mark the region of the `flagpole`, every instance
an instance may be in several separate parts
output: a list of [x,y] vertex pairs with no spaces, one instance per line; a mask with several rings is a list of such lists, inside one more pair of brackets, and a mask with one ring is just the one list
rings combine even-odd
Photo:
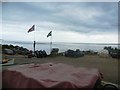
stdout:
[[34,39],[33,43],[34,53],[35,56],[35,43],[36,45],[35,38],[35,25],[34,25],[27,31],[28,33],[34,31],[34,36],[33,34],[34,38],[33,36]]
[[50,46],[50,53],[52,50],[52,36],[51,34]]
[[[36,45],[35,38],[35,31],[37,30],[34,30],[34,41],[33,45],[34,51],[34,56],[35,54],[35,43]],[[34,25],[34,29],[37,29],[35,27]]]
[[52,31],[50,31],[47,36],[47,37],[51,36],[49,44],[50,44],[50,53],[51,55],[52,47]]
[[34,42],[35,40],[35,30],[34,32]]

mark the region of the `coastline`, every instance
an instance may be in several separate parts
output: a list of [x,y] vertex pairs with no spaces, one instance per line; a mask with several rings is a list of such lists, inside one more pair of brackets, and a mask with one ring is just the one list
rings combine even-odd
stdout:
[[[80,49],[80,51],[83,51],[92,50],[96,52],[100,51],[104,49],[104,47],[107,47],[118,48],[118,45],[120,44],[112,43],[73,43],[65,42],[67,43],[63,42],[53,42],[52,47],[53,48],[59,48],[59,52],[64,52],[68,50],[68,49],[77,50],[75,49]],[[33,42],[29,42],[15,41],[4,41],[3,40],[2,45],[11,45],[23,47],[29,50],[33,50]],[[35,46],[36,50],[45,50],[47,53],[48,55],[50,52],[50,46],[49,42],[36,42],[36,48]]]
[[[17,53],[18,54],[10,55],[11,56],[15,59],[14,60],[15,65],[19,65],[33,63],[41,63],[39,64],[46,63],[63,63],[72,65],[76,67],[94,68],[98,69],[102,73],[104,78],[102,79],[105,81],[113,83],[118,84],[118,60],[117,58],[113,58],[109,55],[104,57],[101,57],[101,56],[97,54],[93,54],[94,50],[93,52],[87,52],[84,56],[75,58],[76,57],[67,57],[61,53],[60,52],[56,55],[50,56],[48,55],[47,57],[41,58],[34,57],[30,58],[28,58],[28,54],[24,55],[21,55]],[[15,66],[13,65],[9,66],[3,66],[2,69],[3,70],[10,67]],[[18,47],[16,47],[21,49],[21,51],[25,52],[23,51],[27,49],[24,48]],[[2,58],[4,56],[3,52],[2,54]],[[102,53],[106,55],[108,54],[106,53]],[[90,54],[87,54],[88,53]]]

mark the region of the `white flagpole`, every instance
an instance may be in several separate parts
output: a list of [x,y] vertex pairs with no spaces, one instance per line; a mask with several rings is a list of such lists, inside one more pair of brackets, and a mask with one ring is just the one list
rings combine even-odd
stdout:
[[35,40],[35,29],[34,31],[34,42]]
[[52,35],[51,33],[51,37],[50,46],[50,51],[52,51]]
[[47,37],[51,36],[49,44],[50,44],[50,53],[51,55],[52,47],[52,31],[50,31],[47,36]]

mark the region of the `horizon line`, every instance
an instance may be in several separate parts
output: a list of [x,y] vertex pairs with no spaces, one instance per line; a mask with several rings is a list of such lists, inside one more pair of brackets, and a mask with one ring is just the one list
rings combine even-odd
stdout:
[[[102,42],[55,42],[55,41],[52,43],[66,43],[79,44],[118,44],[119,46],[120,43],[118,42],[108,42],[110,43],[106,42],[108,43]],[[1,40],[3,41],[1,42],[7,41],[5,42],[10,42],[23,43],[21,42],[26,43],[32,43],[34,41],[17,41],[11,40],[7,40],[0,39]],[[38,41],[37,43],[50,43],[48,42]]]

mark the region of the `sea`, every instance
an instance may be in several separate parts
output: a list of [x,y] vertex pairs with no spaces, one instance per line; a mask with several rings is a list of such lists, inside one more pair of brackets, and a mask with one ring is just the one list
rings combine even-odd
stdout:
[[[35,49],[38,50],[45,50],[47,53],[48,55],[50,52],[51,47],[54,48],[58,48],[59,50],[59,52],[64,52],[68,50],[69,49],[75,50],[78,49],[81,51],[93,50],[94,51],[98,52],[104,49],[104,47],[108,47],[111,46],[113,48],[118,48],[118,44],[112,43],[74,43],[60,42],[52,42],[52,46],[50,43],[46,42],[36,42],[36,46]],[[20,41],[22,42],[18,41],[20,42],[16,41],[2,41],[2,45],[6,45],[5,44],[9,45],[20,46],[26,48],[30,50],[33,50],[33,43],[31,42],[26,42]]]

